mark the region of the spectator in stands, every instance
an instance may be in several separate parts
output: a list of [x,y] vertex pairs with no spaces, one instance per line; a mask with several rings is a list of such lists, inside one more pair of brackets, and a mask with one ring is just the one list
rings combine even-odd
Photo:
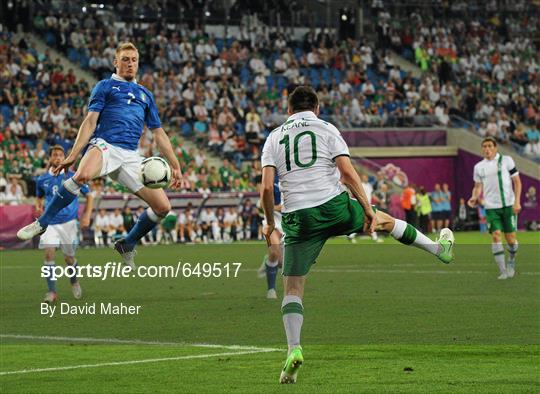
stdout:
[[184,243],[185,242],[194,242],[194,235],[195,231],[194,224],[194,219],[192,211],[192,208],[189,204],[182,213],[181,211],[178,217],[178,227],[180,238],[180,242]]
[[129,232],[134,225],[135,223],[135,219],[130,207],[126,206],[123,211],[122,213],[123,221],[123,226],[126,232]]
[[[238,230],[241,230],[240,235],[240,239],[251,239],[251,230],[250,221],[253,205],[250,199],[246,198],[241,204],[239,208],[240,226]],[[239,179],[234,180],[239,182]]]
[[215,240],[216,231],[217,227],[217,218],[214,212],[211,207],[206,207],[201,213],[198,221],[199,229],[199,234],[204,243],[208,243],[209,236],[214,235],[213,239]]
[[222,239],[226,242],[233,241],[237,241],[237,228],[239,217],[237,211],[235,207],[229,207],[224,217],[223,222],[223,226],[224,230],[223,232],[224,238]]
[[17,205],[21,204],[24,197],[22,186],[20,184],[18,177],[13,175],[13,176],[9,177],[9,183],[6,188],[5,195],[5,201],[10,205]]
[[460,198],[456,218],[455,216],[455,221],[453,224],[453,229],[457,231],[462,231],[467,230],[467,224],[469,216],[468,211],[467,204],[466,206],[464,198]]
[[217,120],[217,126],[223,130],[225,127],[235,123],[236,119],[230,110],[228,106],[229,105],[225,105],[222,110],[219,114]]
[[429,194],[425,190],[423,186],[421,186],[418,193],[417,198],[417,202],[416,209],[418,216],[419,227],[424,234],[428,233],[429,229],[430,216],[432,209]]
[[401,205],[404,211],[405,211],[406,221],[415,227],[418,225],[416,225],[417,217],[415,208],[417,203],[416,197],[416,193],[414,185],[410,184],[402,191],[401,201]]
[[42,128],[39,122],[36,118],[33,113],[30,113],[26,122],[25,127],[25,134],[27,138],[33,141],[35,141],[38,139],[42,132]]
[[449,186],[447,183],[443,183],[442,187],[441,196],[442,207],[441,212],[442,212],[443,228],[449,228],[450,224],[451,214],[451,205],[452,195],[449,190]]
[[15,136],[19,136],[20,137],[24,135],[25,128],[24,127],[20,120],[20,119],[13,117],[10,122],[8,126],[10,130]]
[[438,232],[444,227],[442,227],[444,220],[443,213],[443,209],[445,208],[443,200],[443,192],[439,183],[434,185],[434,190],[430,193],[432,209],[431,224],[432,232]]
[[95,245],[99,247],[103,246],[108,247],[109,237],[109,233],[111,229],[110,223],[110,219],[106,212],[106,210],[102,208],[98,213],[94,220],[94,235]]

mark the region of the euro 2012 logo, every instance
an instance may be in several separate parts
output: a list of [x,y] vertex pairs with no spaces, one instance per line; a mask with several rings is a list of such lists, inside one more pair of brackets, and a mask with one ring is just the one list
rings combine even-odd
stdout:
[[378,174],[380,174],[386,179],[390,180],[396,184],[405,188],[408,184],[408,178],[405,172],[398,167],[391,163],[387,164],[378,171]]

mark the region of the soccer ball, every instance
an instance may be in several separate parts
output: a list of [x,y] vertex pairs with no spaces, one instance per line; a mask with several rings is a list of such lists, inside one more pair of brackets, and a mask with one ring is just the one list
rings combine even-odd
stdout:
[[142,161],[141,165],[141,169],[140,176],[142,182],[145,186],[149,188],[154,189],[164,188],[168,186],[171,180],[171,170],[169,165],[163,158],[159,157],[150,157]]

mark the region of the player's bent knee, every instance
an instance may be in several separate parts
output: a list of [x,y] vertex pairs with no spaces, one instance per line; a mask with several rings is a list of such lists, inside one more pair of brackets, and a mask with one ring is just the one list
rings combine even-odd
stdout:
[[376,217],[377,219],[377,231],[391,232],[393,228],[395,223],[395,219],[393,217],[386,213],[381,211],[377,211]]
[[162,218],[164,218],[169,213],[172,208],[171,209],[171,205],[168,201],[166,204],[160,204],[154,207],[152,207],[152,209],[156,215]]
[[271,248],[269,252],[268,257],[269,261],[275,262],[281,259],[281,255],[280,255],[279,251],[275,251]]
[[91,176],[89,172],[90,171],[77,171],[73,177],[72,177],[74,181],[75,181],[79,184],[83,184],[87,183],[91,180]]
[[500,242],[502,237],[502,234],[500,230],[497,230],[492,233],[492,238],[494,242]]

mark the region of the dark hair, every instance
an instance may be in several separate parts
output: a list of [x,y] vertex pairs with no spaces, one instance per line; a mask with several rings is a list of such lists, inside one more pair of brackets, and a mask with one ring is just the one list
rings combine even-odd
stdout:
[[61,145],[57,144],[53,146],[49,149],[49,155],[50,157],[55,150],[59,150],[63,152],[65,155],[65,150]]
[[288,99],[288,104],[291,112],[293,113],[303,111],[310,110],[314,111],[317,107],[319,103],[318,97],[315,91],[311,87],[307,86],[298,86],[290,95]]
[[497,142],[495,138],[491,136],[487,136],[489,137],[485,137],[482,141],[481,145],[482,145],[487,142],[492,142],[495,147],[497,146]]

